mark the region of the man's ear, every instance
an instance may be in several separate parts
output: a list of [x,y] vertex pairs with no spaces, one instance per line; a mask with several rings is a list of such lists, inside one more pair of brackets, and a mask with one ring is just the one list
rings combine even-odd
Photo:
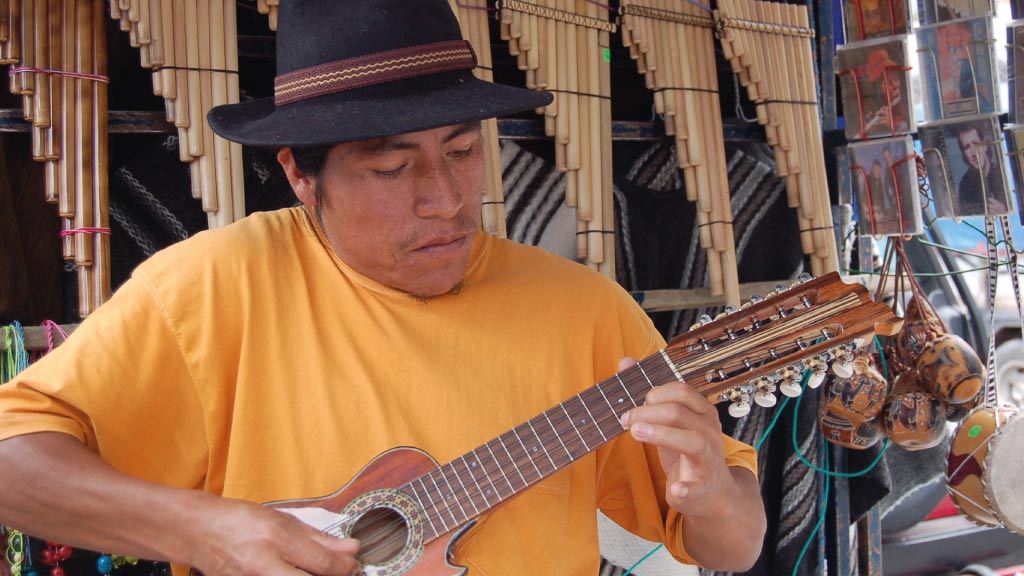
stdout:
[[316,191],[316,178],[305,173],[298,168],[295,162],[291,148],[286,147],[279,150],[277,154],[277,159],[283,170],[297,198],[305,205],[312,206],[316,206],[318,202]]

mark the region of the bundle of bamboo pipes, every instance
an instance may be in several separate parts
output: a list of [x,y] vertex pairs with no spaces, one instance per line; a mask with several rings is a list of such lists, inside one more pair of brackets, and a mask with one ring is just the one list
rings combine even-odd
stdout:
[[768,142],[773,146],[778,174],[786,178],[788,204],[797,210],[803,253],[810,255],[812,273],[816,275],[839,270],[824,157],[823,141],[815,83],[812,44],[814,32],[809,26],[807,8],[803,6],[752,0],[720,0],[715,14],[723,52],[756,108],[759,123],[764,125]]
[[111,0],[110,14],[129,35],[132,46],[139,48],[142,66],[152,71],[153,93],[164,98],[167,119],[178,128],[180,160],[190,163],[193,196],[201,199],[211,228],[226,225],[245,216],[242,146],[215,135],[207,124],[206,114],[213,106],[239,102],[236,6],[234,0]]
[[501,38],[508,41],[510,53],[517,57],[518,67],[525,72],[527,87],[554,92],[554,103],[537,112],[544,115],[545,134],[554,138],[556,167],[565,174],[566,205],[577,208],[577,255],[590,266],[613,278],[615,274],[615,229],[611,147],[610,35],[616,28],[602,12],[604,8],[588,0],[538,0],[534,3],[511,0],[501,0],[497,3],[501,13]]
[[687,199],[696,202],[700,245],[706,250],[710,292],[723,297],[726,304],[740,306],[740,294],[730,200],[724,138],[719,99],[713,34],[714,20],[694,4],[669,0],[622,0],[622,37],[647,85],[654,93],[655,110],[664,117],[666,134],[675,136],[679,167],[683,170]]
[[278,7],[280,0],[257,0],[257,9],[260,14],[268,15],[269,21],[269,26],[271,30],[276,31],[277,29]]
[[103,0],[0,0],[0,63],[9,65],[11,92],[23,96],[24,119],[31,122],[33,158],[45,163],[45,201],[57,204],[62,223],[63,257],[78,266],[79,312],[83,318],[110,297],[107,140],[107,50]]
[[[485,163],[485,178],[483,195],[482,218],[483,229],[490,234],[503,238],[507,237],[497,119],[490,119],[483,122],[482,129]],[[477,57],[478,64],[473,72],[476,77],[488,81],[494,80],[490,47],[490,32],[487,19],[488,11],[486,0],[448,0],[459,21],[463,36],[472,45]]]

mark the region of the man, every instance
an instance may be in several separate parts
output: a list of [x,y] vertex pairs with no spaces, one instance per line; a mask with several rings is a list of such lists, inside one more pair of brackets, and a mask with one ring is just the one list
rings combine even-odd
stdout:
[[958,195],[957,214],[961,216],[980,215],[999,215],[1008,213],[1005,186],[1001,170],[994,163],[991,154],[992,147],[982,136],[991,131],[991,127],[985,123],[968,122],[957,126],[957,140],[964,161],[968,168],[959,181],[957,191]]
[[[482,182],[481,119],[544,107],[550,95],[478,81],[472,75],[473,57],[445,0],[293,1],[280,6],[275,98],[214,109],[209,118],[217,133],[244,144],[279,147],[278,160],[303,207],[252,216],[230,227],[198,235],[153,257],[63,345],[0,391],[0,521],[53,541],[195,567],[205,574],[353,574],[364,564],[453,562],[476,574],[597,574],[596,508],[648,540],[661,540],[678,558],[728,570],[744,570],[755,562],[766,527],[750,448],[722,436],[714,407],[694,390],[678,382],[661,385],[605,423],[630,430],[526,490],[521,480],[564,458],[554,443],[515,432],[521,447],[491,440],[649,355],[664,344],[648,319],[623,290],[600,275],[546,252],[489,237],[479,231]],[[375,492],[389,476],[382,475],[366,489],[405,516],[408,539],[462,528],[458,518],[481,516],[445,556],[411,547],[380,559],[372,529],[357,532],[363,540],[330,536],[296,519],[336,532],[316,519],[351,521],[309,501],[344,487],[376,455],[397,446],[416,446],[465,474],[424,479],[422,497],[410,504],[393,491]],[[594,425],[581,418],[570,423],[581,436],[564,438],[567,452]],[[495,447],[490,461],[462,456],[480,446]],[[528,457],[504,468],[502,448]],[[441,510],[438,520],[423,521],[420,510]],[[470,500],[451,498],[461,483]],[[260,503],[282,502],[294,515]]]
[[867,119],[864,123],[864,133],[872,135],[894,135],[907,132],[910,128],[910,110],[906,93],[906,70],[910,69],[892,60],[885,48],[877,48],[869,54],[865,68],[866,79],[876,97],[868,98],[868,104],[878,106],[867,114]]

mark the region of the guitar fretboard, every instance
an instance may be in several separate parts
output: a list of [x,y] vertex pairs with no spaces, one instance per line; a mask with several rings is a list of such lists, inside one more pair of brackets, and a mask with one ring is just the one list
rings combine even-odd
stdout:
[[671,367],[663,357],[656,354],[563,402],[475,449],[402,487],[402,491],[418,502],[425,512],[424,536],[428,542],[457,528],[575,462],[622,433],[619,417],[643,401],[647,392],[656,386],[676,379]]

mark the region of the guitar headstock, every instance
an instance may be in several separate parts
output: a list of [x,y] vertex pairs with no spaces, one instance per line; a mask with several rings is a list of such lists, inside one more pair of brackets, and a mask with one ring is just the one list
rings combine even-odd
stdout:
[[802,389],[800,383],[805,370],[811,370],[808,386],[814,388],[820,386],[830,365],[839,376],[850,374],[854,350],[869,343],[874,335],[890,336],[899,331],[902,322],[887,305],[872,301],[866,289],[861,285],[844,283],[836,272],[813,279],[807,276],[789,287],[782,285],[765,297],[754,297],[739,309],[728,309],[713,319],[705,315],[690,331],[673,339],[664,350],[677,375],[713,402],[731,401],[729,413],[738,418],[749,412],[751,397],[758,405],[769,407],[776,403],[775,390],[791,397],[799,395]]

